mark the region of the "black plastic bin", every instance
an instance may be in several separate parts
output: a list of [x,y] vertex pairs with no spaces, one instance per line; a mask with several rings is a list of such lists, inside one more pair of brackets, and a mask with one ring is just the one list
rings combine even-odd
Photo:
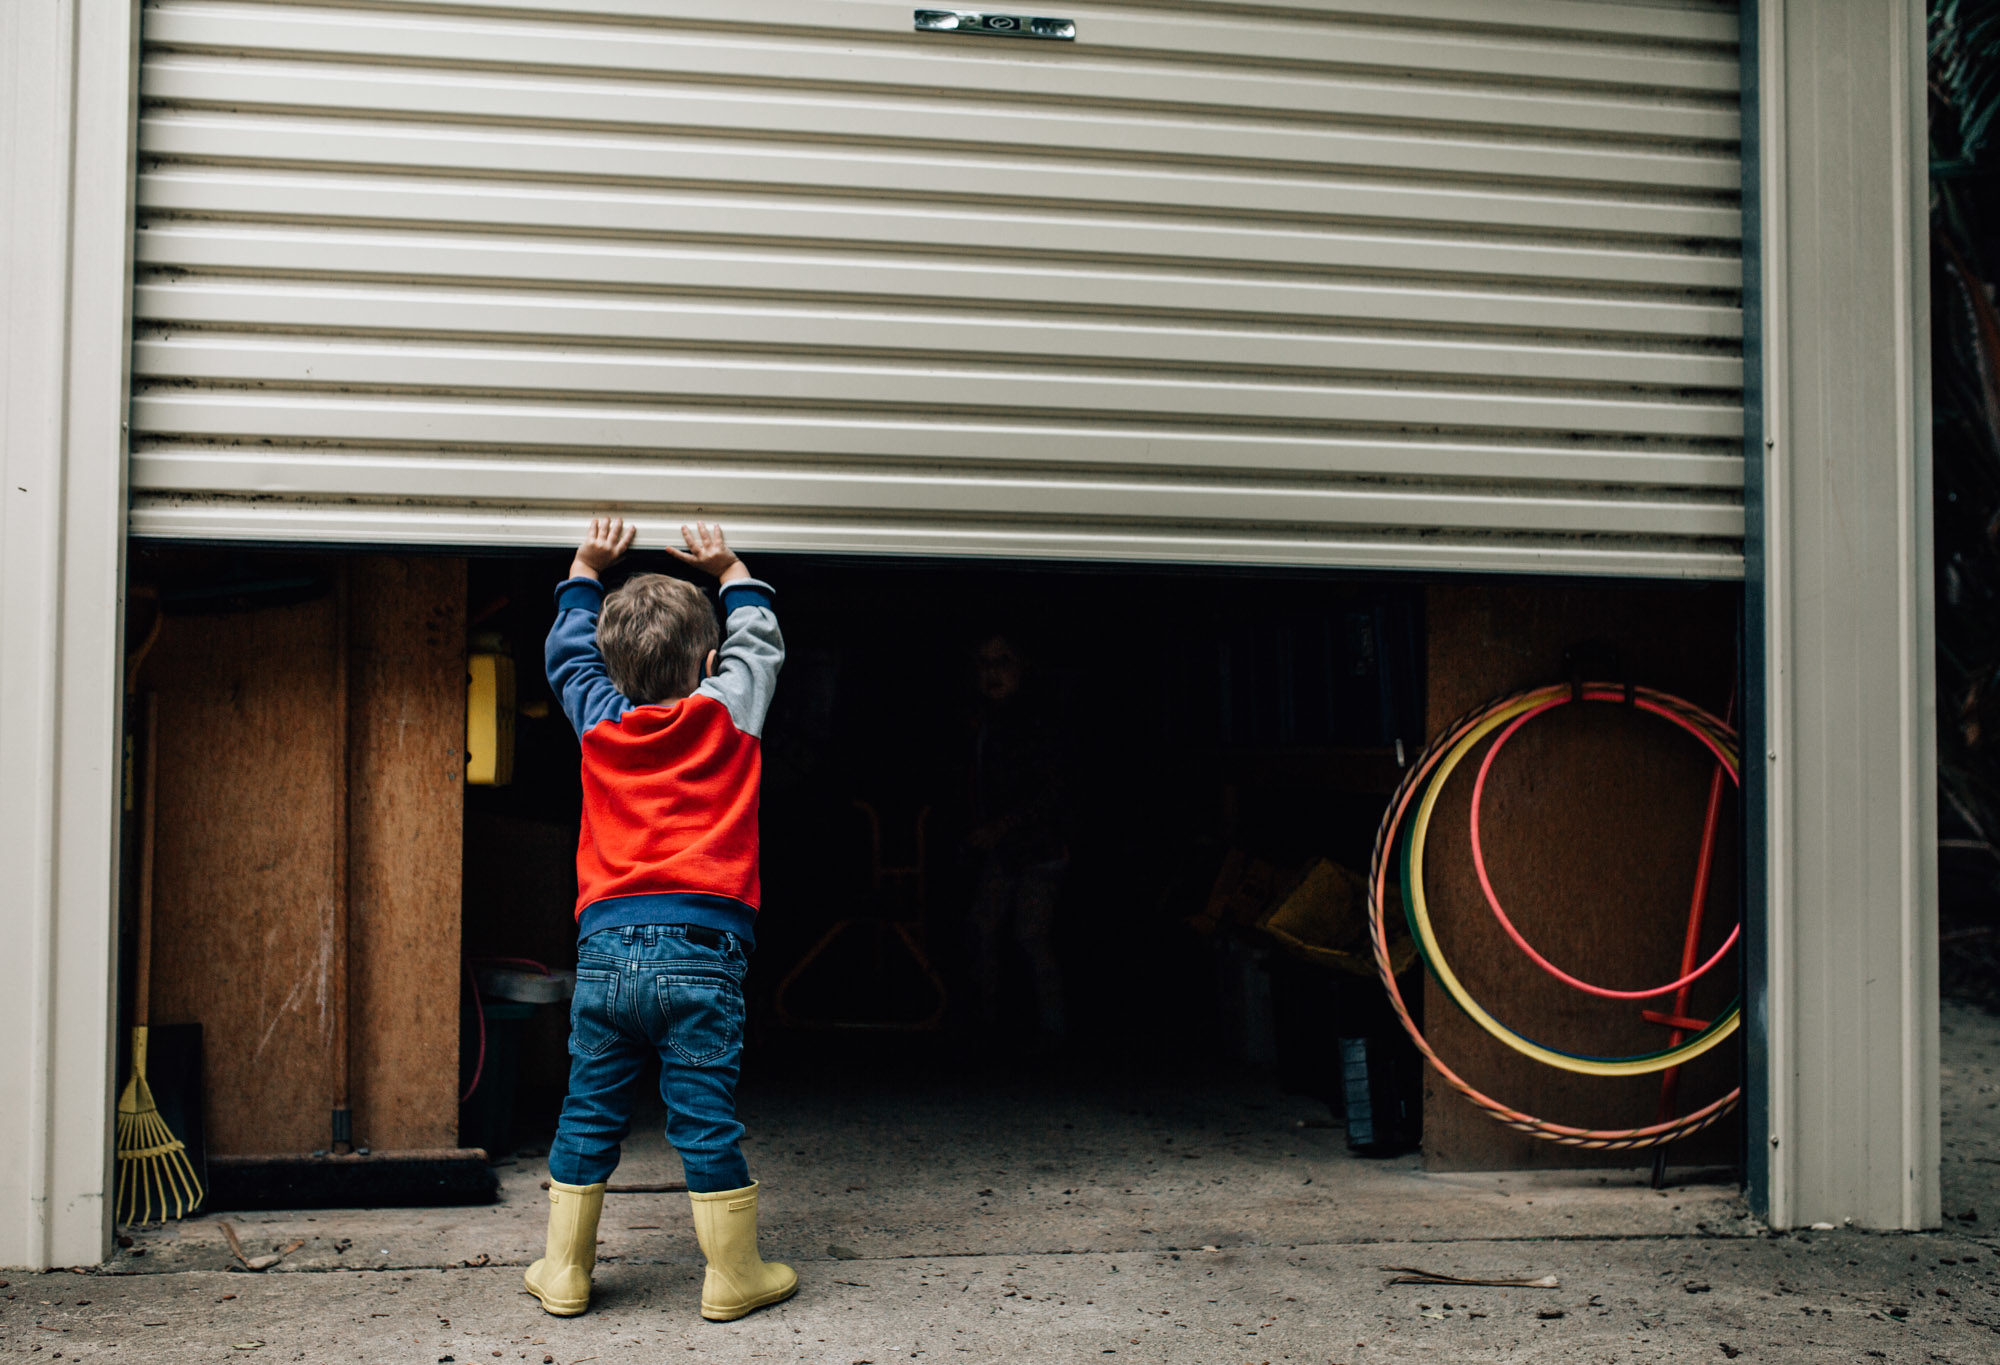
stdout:
[[496,1160],[512,1153],[522,1038],[539,1005],[491,998],[480,1001],[479,1014],[474,1015],[469,997],[461,1019],[461,1080],[460,1139],[462,1147],[485,1149],[490,1159]]

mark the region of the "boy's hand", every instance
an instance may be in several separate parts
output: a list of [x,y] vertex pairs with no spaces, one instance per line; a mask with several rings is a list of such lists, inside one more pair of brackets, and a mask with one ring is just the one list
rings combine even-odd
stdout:
[[748,569],[727,545],[722,528],[717,524],[706,524],[698,522],[690,526],[684,525],[681,529],[687,549],[683,551],[671,545],[666,546],[667,553],[684,563],[714,575],[724,584],[750,577]]
[[576,552],[570,571],[570,576],[597,579],[603,571],[623,557],[636,538],[637,526],[629,526],[620,518],[593,518],[588,534]]

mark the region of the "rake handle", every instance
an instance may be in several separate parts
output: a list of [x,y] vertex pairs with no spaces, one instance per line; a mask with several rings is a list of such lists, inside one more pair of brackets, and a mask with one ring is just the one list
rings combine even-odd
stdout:
[[148,691],[144,697],[144,739],[141,799],[137,940],[135,969],[134,1024],[142,1028],[149,1022],[156,823],[158,698],[156,692]]

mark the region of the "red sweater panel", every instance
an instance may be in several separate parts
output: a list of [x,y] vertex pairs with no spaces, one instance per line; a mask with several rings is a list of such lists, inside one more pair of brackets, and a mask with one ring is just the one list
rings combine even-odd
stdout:
[[669,704],[638,706],[614,720],[602,720],[581,737],[582,814],[577,857],[578,917],[591,903],[611,897],[684,893],[719,895],[739,901],[754,914],[761,897],[758,818],[761,782],[761,740],[738,729],[722,701],[698,693]]

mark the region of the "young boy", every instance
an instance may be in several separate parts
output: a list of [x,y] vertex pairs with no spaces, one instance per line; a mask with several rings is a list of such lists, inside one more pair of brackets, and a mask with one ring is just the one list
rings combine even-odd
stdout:
[[587,1309],[602,1199],[629,1126],[632,1089],[650,1053],[659,1055],[669,1140],[683,1159],[698,1241],[707,1261],[700,1313],[710,1320],[732,1320],[795,1293],[798,1278],[790,1266],[762,1261],[757,1252],[757,1193],[738,1145],[744,1129],[733,1112],[745,1014],[741,990],[759,897],[758,809],[761,775],[760,734],[784,654],[769,586],[752,578],[717,526],[682,527],[686,551],[667,547],[677,559],[718,577],[725,634],[697,588],[659,574],[637,574],[607,597],[599,576],[629,549],[637,533],[618,519],[595,519],[556,595],[558,615],[545,647],[548,678],[581,742],[583,802],[577,861],[578,974],[571,1022],[569,1090],[549,1156],[550,1216],[545,1255],[526,1271],[526,1286],[552,1315],[576,1315]]

